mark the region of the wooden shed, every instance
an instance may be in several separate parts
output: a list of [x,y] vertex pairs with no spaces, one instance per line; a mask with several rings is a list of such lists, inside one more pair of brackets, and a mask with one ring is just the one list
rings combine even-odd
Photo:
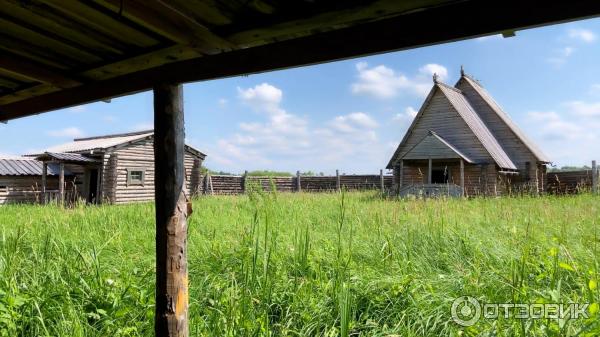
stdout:
[[440,82],[435,75],[433,87],[386,167],[394,170],[395,191],[400,195],[418,194],[433,195],[437,194],[462,195],[498,195],[512,191],[525,191],[537,193],[544,190],[544,182],[546,178],[546,165],[551,161],[517,126],[479,82],[461,70],[461,76],[454,87]]
[[[154,135],[153,130],[76,139],[72,142],[52,147],[35,156],[42,165],[59,169],[51,171],[60,175],[61,168],[73,173],[79,197],[90,203],[108,202],[117,204],[123,203],[154,200]],[[200,169],[206,155],[188,145],[185,145],[185,190],[187,195],[195,195],[199,189],[200,179]]]

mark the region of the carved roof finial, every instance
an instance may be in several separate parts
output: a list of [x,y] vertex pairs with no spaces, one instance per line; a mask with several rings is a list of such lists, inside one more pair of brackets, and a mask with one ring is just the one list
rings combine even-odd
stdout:
[[434,73],[433,76],[433,81],[434,83],[438,83],[438,77],[437,73]]
[[464,68],[462,64],[460,69],[461,77],[465,76]]

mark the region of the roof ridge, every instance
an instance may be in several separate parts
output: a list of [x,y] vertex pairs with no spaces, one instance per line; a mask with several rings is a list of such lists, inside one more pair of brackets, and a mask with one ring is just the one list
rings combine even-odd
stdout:
[[103,135],[90,137],[80,138],[75,138],[74,140],[75,142],[80,141],[84,141],[100,139],[113,138],[124,137],[140,135],[145,134],[154,133],[153,129],[149,130],[139,131],[125,133],[115,134]]
[[445,87],[446,88],[456,91],[458,93],[462,94],[462,91],[459,89],[455,87],[449,85],[445,83],[441,82],[437,81],[439,82],[436,82],[436,85],[440,85]]

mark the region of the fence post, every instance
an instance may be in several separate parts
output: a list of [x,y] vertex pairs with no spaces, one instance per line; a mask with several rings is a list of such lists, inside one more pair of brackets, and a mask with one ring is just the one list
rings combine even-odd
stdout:
[[385,190],[385,184],[384,180],[383,169],[380,169],[380,187],[382,195],[384,194]]
[[301,192],[301,175],[299,170],[298,169],[296,176],[296,190],[297,192]]
[[242,178],[242,194],[244,194],[246,193],[247,185],[246,187],[248,171],[246,169]]
[[339,192],[341,189],[341,183],[340,178],[339,171],[340,170],[336,169],[336,190]]
[[592,192],[593,194],[597,194],[598,190],[598,168],[596,162],[596,160],[593,160],[592,163]]

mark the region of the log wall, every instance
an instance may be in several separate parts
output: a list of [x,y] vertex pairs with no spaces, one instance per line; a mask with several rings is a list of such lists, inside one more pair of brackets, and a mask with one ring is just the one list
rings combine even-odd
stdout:
[[[29,203],[41,201],[42,180],[42,176],[0,176],[0,205],[11,203]],[[58,176],[47,176],[47,190],[58,190]],[[71,190],[73,186],[72,182],[73,182],[72,178],[66,177],[66,189]]]
[[[103,182],[102,195],[104,200],[116,204],[154,200],[154,156],[153,139],[136,143],[116,150],[104,156]],[[186,150],[185,157],[185,176],[186,182],[185,187],[187,195],[192,195],[199,192],[199,179],[194,176],[194,172],[200,172],[201,160],[190,152]],[[128,183],[128,170],[139,170],[144,172],[144,180],[143,184],[132,184]]]

